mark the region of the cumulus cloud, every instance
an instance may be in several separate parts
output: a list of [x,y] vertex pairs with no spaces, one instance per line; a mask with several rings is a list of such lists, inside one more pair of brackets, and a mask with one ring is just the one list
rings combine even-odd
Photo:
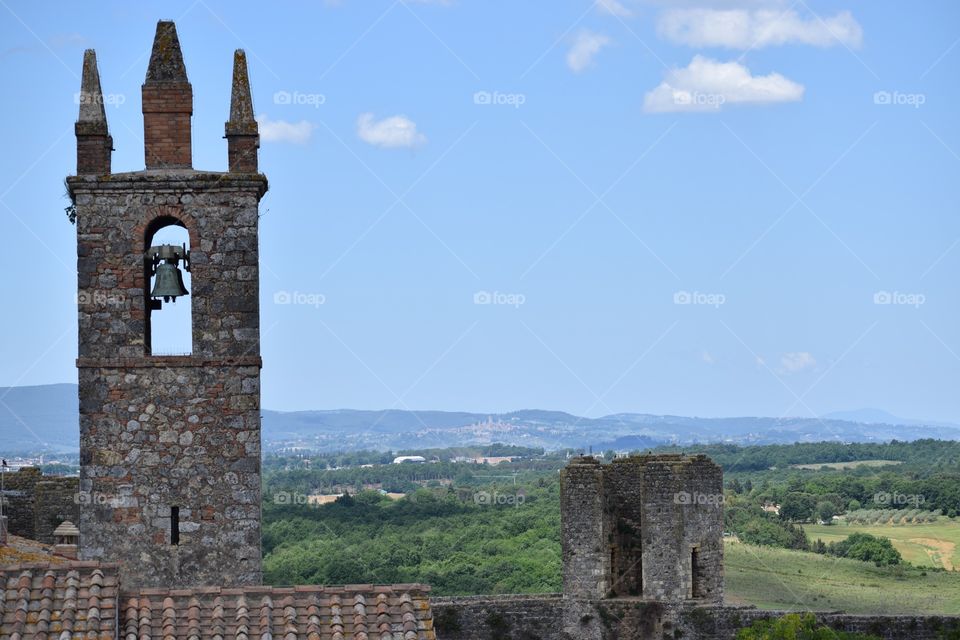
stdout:
[[369,144],[383,148],[413,148],[426,143],[426,137],[417,131],[417,124],[403,115],[392,116],[377,121],[372,113],[364,113],[359,116],[357,124],[357,133],[361,140]]
[[862,44],[863,32],[861,27],[849,11],[843,11],[831,17],[821,18],[815,15],[805,18],[792,8],[784,11],[776,9],[731,9],[692,8],[666,10],[658,18],[657,30],[661,37],[676,43],[697,47],[722,47],[734,49],[758,48],[789,44],[798,44],[825,47],[841,44],[857,48]]
[[311,136],[314,128],[313,124],[305,120],[293,123],[282,120],[270,120],[266,114],[261,114],[256,118],[259,125],[260,138],[264,142],[287,142],[297,144],[305,144]]
[[794,82],[777,73],[773,73],[763,76],[753,76],[748,68],[736,62],[722,63],[697,54],[687,67],[670,70],[661,84],[645,95],[644,110],[650,112],[718,111],[727,105],[742,104],[758,105],[797,101],[803,99],[804,86]]
[[603,13],[619,17],[629,17],[633,15],[633,12],[618,0],[596,0],[596,8]]
[[591,65],[595,56],[603,47],[608,45],[611,41],[607,36],[589,31],[585,30],[579,33],[575,38],[571,47],[567,54],[566,59],[568,67],[575,73],[579,73],[583,71]]
[[812,354],[808,352],[789,352],[782,355],[780,359],[779,373],[784,374],[789,374],[798,373],[816,366],[816,361]]

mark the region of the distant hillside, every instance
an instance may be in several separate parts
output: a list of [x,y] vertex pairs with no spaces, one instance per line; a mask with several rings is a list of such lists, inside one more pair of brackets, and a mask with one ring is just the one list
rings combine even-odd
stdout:
[[863,409],[832,412],[820,417],[827,419],[832,419],[849,421],[872,424],[904,425],[921,426],[928,425],[955,428],[960,428],[959,424],[899,417],[881,409],[871,408]]
[[[814,418],[707,418],[624,413],[588,419],[557,411],[523,410],[502,414],[484,414],[464,412],[384,410],[377,411],[344,409],[288,412],[263,410],[264,451],[318,450],[325,451],[373,449],[388,450],[491,444],[495,442],[548,449],[571,448],[602,450],[640,449],[665,444],[724,442],[740,444],[763,444],[828,441],[843,442],[876,442],[930,438],[960,440],[960,426],[906,421],[897,424],[882,420],[845,420],[834,417]],[[43,386],[0,388],[0,453],[77,451],[78,445],[78,405],[76,384],[60,384]],[[874,410],[869,417],[881,416]]]

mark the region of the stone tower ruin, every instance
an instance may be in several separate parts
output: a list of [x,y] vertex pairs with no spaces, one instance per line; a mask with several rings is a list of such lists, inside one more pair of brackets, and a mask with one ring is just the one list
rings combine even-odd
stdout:
[[619,458],[604,466],[593,457],[574,458],[561,473],[561,532],[563,563],[563,593],[565,597],[582,600],[634,597],[666,602],[697,600],[707,603],[722,603],[723,595],[723,497],[721,468],[703,455],[688,456],[665,454]]
[[[133,587],[237,586],[261,583],[260,377],[258,238],[258,205],[268,186],[257,165],[258,136],[243,50],[235,52],[229,121],[225,128],[228,151],[227,173],[192,169],[191,130],[193,99],[174,22],[160,21],[157,28],[142,94],[146,170],[111,174],[112,139],[109,135],[95,53],[89,49],[84,56],[77,135],[77,175],[66,178],[76,217],[78,258],[79,374],[81,474],[80,558],[120,563],[124,584]],[[187,239],[177,269],[190,271],[190,294],[170,300],[150,296],[158,261],[152,249],[156,232],[171,226],[179,228]],[[174,305],[187,305],[191,313],[189,355],[158,355],[151,351],[151,325]]]

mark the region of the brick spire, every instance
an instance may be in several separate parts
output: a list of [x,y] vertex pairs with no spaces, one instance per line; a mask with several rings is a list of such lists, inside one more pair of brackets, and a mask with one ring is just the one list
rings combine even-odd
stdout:
[[225,137],[228,141],[228,163],[230,172],[243,172],[256,173],[258,169],[258,160],[257,151],[259,147],[258,125],[254,116],[245,52],[240,49],[235,51],[232,84],[232,89],[229,120],[225,124]]
[[95,51],[89,48],[84,54],[79,100],[79,116],[75,126],[75,132],[77,139],[77,175],[100,175],[109,174],[111,170],[112,139],[109,134]]
[[142,86],[142,96],[144,124],[145,158],[147,169],[188,168],[192,166],[191,132],[192,100],[192,87],[188,80],[175,25],[172,21],[158,21],[157,28],[145,82]]

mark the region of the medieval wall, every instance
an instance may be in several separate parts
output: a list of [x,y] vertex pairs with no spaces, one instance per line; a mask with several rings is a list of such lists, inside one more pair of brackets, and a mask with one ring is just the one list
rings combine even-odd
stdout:
[[[438,640],[663,640],[677,638],[688,640],[734,640],[738,630],[757,620],[786,615],[786,611],[768,611],[739,607],[675,605],[637,599],[613,599],[597,601],[578,601],[562,598],[558,593],[539,596],[486,596],[431,598]],[[816,613],[818,622],[839,631],[869,633],[885,640],[943,640],[950,633],[960,633],[960,616],[863,616],[832,613]]]
[[76,523],[79,518],[80,505],[77,498],[78,478],[70,477],[43,476],[39,468],[26,467],[12,473],[4,473],[4,512],[8,519],[8,533],[49,544],[53,543],[53,530],[62,522],[68,520]]

